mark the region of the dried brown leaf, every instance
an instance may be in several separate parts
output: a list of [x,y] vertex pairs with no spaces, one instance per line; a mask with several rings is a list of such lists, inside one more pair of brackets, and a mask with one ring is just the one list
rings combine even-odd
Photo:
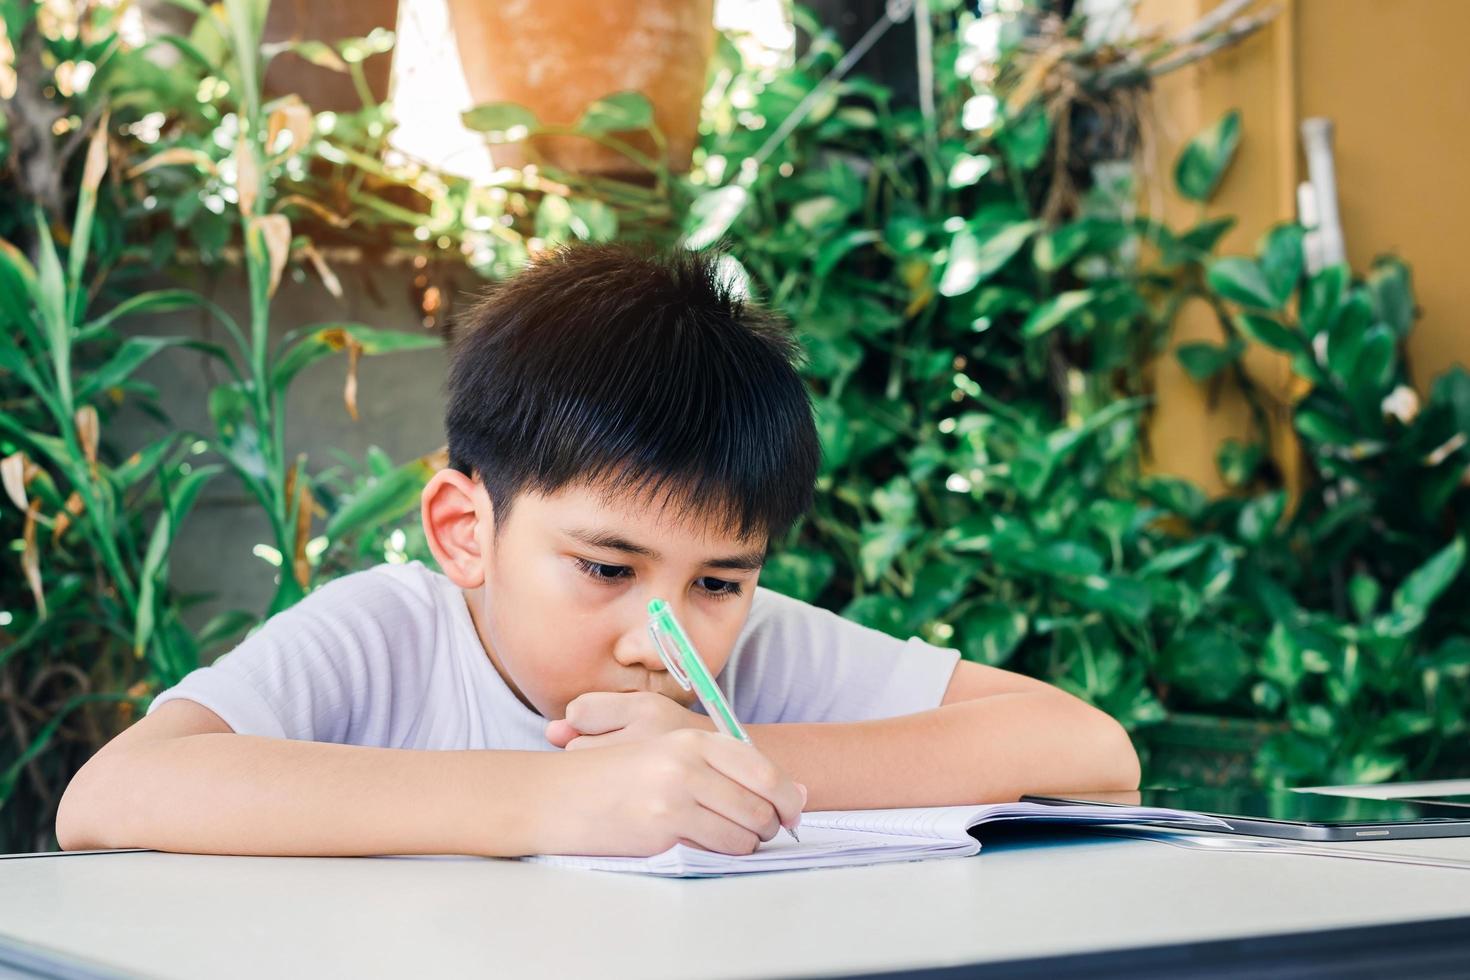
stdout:
[[255,218],[266,244],[270,269],[268,291],[268,296],[273,296],[279,284],[282,273],[289,255],[291,236],[290,221],[282,214],[270,214]]
[[27,509],[23,535],[22,568],[35,600],[40,619],[45,619],[47,615],[46,604],[39,563],[39,553],[36,541],[37,518],[42,502],[38,499],[31,501]]
[[268,154],[276,152],[274,148],[281,131],[286,129],[292,135],[289,147],[283,151],[280,159],[287,159],[305,149],[313,130],[313,116],[310,108],[303,103],[298,96],[290,95],[269,115],[266,145]]
[[107,169],[108,157],[110,111],[105,110],[90,139],[83,173],[82,186],[84,190],[96,192]]
[[236,172],[236,186],[240,211],[248,217],[254,214],[260,188],[260,180],[254,147],[243,131],[237,141],[234,157]]
[[296,514],[295,543],[293,559],[293,571],[299,585],[304,589],[308,588],[310,579],[310,564],[306,554],[306,548],[309,540],[311,520],[317,505],[310,491],[308,482],[303,480],[300,484],[300,497]]
[[26,491],[29,461],[23,452],[16,452],[0,461],[0,481],[10,499],[19,510],[25,511],[28,505]]
[[359,416],[357,405],[357,389],[358,385],[357,374],[359,360],[363,350],[363,345],[349,336],[348,341],[348,364],[347,375],[344,390],[344,400],[348,411],[353,421],[359,421]]
[[100,436],[100,423],[96,408],[91,405],[84,405],[76,411],[74,419],[76,425],[78,439],[88,462],[95,472],[97,461],[97,453]]
[[339,300],[343,298],[343,291],[339,280],[315,246],[308,242],[302,250],[315,269],[329,293]]
[[70,526],[74,517],[79,517],[86,507],[83,500],[78,492],[74,491],[66,502],[63,510],[59,512],[54,519],[52,529],[52,539],[53,543],[59,540],[62,535]]
[[350,219],[334,212],[318,202],[299,194],[290,194],[279,199],[276,206],[278,210],[284,211],[287,207],[298,206],[309,210],[333,227],[338,228],[345,228],[351,225]]
[[206,154],[198,150],[181,147],[174,147],[165,150],[130,168],[124,175],[128,178],[132,178],[160,166],[172,165],[193,164],[211,175],[217,171],[214,161]]

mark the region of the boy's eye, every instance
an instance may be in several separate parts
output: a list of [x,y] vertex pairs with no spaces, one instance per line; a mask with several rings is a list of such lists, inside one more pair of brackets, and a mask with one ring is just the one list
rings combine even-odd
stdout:
[[604,581],[613,581],[625,577],[632,572],[628,566],[613,565],[586,560],[581,558],[576,558],[577,565],[592,578]]
[[742,590],[741,583],[707,576],[698,580],[700,587],[712,596],[719,597],[726,597],[739,595]]
[[[630,567],[597,562],[578,557],[574,560],[582,572],[598,582],[613,583],[632,576],[633,571]],[[705,576],[697,580],[698,587],[714,598],[726,598],[740,595],[743,591],[741,583],[709,576]]]

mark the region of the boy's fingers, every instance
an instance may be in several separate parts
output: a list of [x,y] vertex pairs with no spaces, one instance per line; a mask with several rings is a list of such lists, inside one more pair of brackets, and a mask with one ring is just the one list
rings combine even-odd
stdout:
[[545,734],[548,741],[558,747],[565,748],[571,740],[575,739],[579,733],[571,724],[561,718],[547,723]]
[[714,769],[703,769],[691,783],[690,789],[699,804],[755,834],[762,840],[769,840],[779,832],[781,825],[777,811],[769,801]]
[[755,834],[720,814],[701,806],[686,827],[683,840],[692,845],[706,850],[735,855],[749,854],[755,851],[761,841]]
[[708,747],[705,757],[712,767],[771,803],[776,808],[782,826],[795,829],[799,824],[804,799],[796,784],[755,747],[725,736],[717,736],[705,741]]
[[588,735],[602,734],[625,727],[630,717],[628,695],[609,692],[590,692],[581,695],[568,703],[565,714],[567,722],[581,734]]

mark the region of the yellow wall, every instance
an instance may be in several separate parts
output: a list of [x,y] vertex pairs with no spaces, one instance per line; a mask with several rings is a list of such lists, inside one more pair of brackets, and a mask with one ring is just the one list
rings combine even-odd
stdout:
[[[1233,107],[1243,112],[1242,140],[1235,163],[1204,215],[1235,215],[1239,223],[1222,243],[1222,253],[1249,252],[1270,225],[1295,217],[1295,184],[1307,174],[1299,143],[1299,120],[1322,115],[1333,119],[1340,210],[1350,262],[1361,272],[1377,254],[1394,251],[1411,265],[1422,316],[1408,342],[1415,386],[1426,392],[1434,377],[1452,364],[1470,362],[1470,330],[1463,329],[1455,291],[1470,278],[1460,267],[1470,251],[1470,186],[1464,179],[1470,134],[1460,123],[1470,117],[1470,60],[1463,54],[1463,40],[1470,32],[1470,2],[1462,0],[1276,0],[1281,12],[1268,27],[1230,50],[1159,80],[1156,99],[1158,141],[1143,202],[1175,224],[1198,220],[1197,207],[1172,192],[1172,168],[1180,145]],[[1239,394],[1226,389],[1215,398],[1186,376],[1170,354],[1154,366],[1158,405],[1151,431],[1155,467],[1221,489],[1213,458],[1220,439],[1250,433],[1249,415]],[[1140,0],[1136,17],[1144,27],[1183,27],[1217,5],[1211,0]],[[1246,360],[1251,375],[1266,388],[1281,392],[1288,377],[1283,361],[1258,348]],[[1220,338],[1208,310],[1188,309],[1180,317],[1174,342]],[[1296,450],[1289,437],[1273,449],[1291,483],[1298,478]],[[1250,12],[1273,5],[1257,0]]]

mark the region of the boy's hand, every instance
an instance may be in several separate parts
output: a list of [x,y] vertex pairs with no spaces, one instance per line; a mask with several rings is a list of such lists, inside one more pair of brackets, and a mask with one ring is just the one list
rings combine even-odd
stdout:
[[588,752],[567,753],[556,757],[557,766],[567,770],[566,799],[554,799],[539,821],[548,853],[648,856],[680,843],[727,854],[749,854],[785,827],[796,828],[807,793],[755,747],[714,732],[681,730]]
[[647,738],[686,728],[712,732],[717,730],[709,718],[691,711],[669,698],[655,692],[588,692],[567,703],[565,719],[550,721],[546,727],[546,738],[553,744],[564,749],[581,749],[601,747]]

